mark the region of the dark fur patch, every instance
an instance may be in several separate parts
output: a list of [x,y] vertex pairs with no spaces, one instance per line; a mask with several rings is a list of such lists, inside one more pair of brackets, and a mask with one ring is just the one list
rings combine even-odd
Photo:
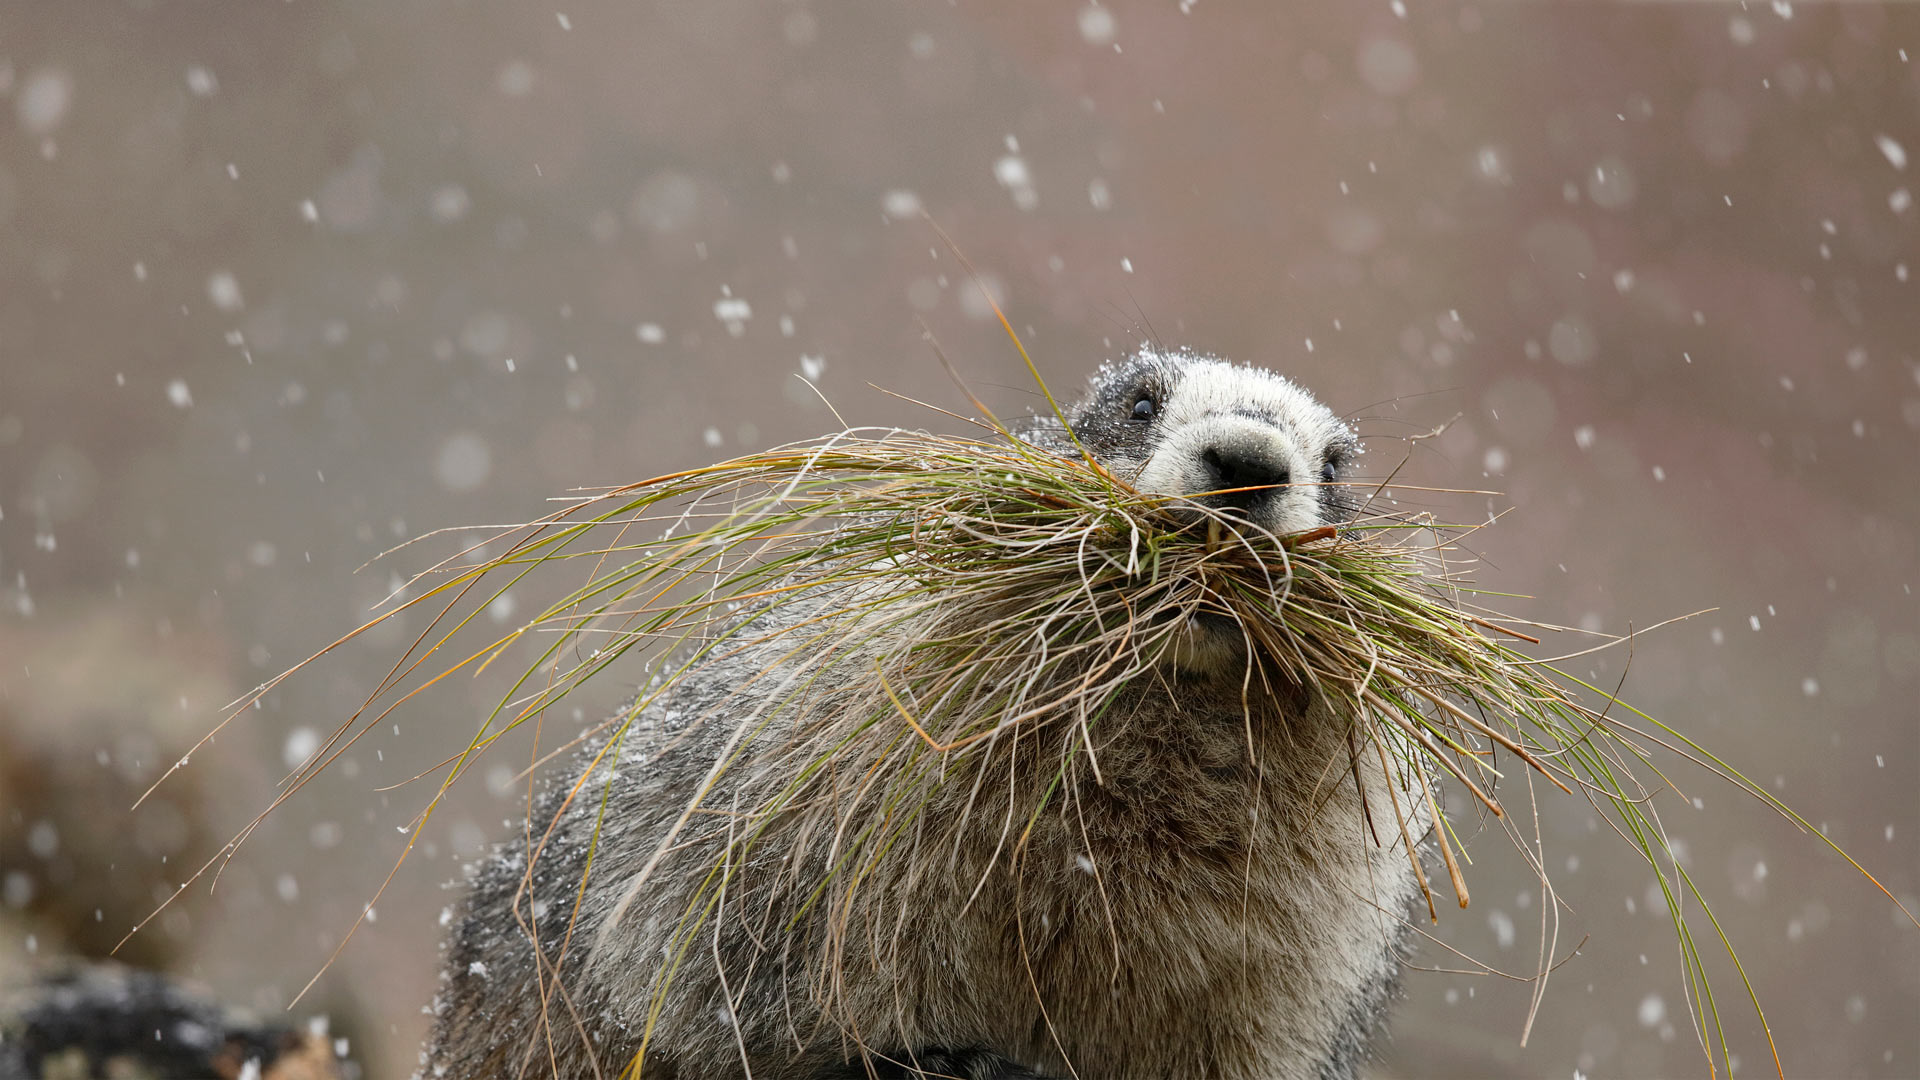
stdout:
[[903,1052],[890,1055],[874,1054],[868,1062],[857,1061],[821,1073],[818,1080],[1051,1080],[995,1053],[976,1049],[953,1051],[935,1049],[912,1053]]

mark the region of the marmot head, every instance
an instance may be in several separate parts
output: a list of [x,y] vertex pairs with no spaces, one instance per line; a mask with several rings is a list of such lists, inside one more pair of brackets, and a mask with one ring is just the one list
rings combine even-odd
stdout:
[[1351,516],[1356,502],[1340,478],[1343,469],[1362,449],[1352,429],[1307,392],[1271,372],[1188,352],[1169,352],[1144,347],[1125,361],[1104,365],[1094,376],[1087,394],[1065,410],[1067,421],[1083,446],[1117,474],[1147,493],[1186,496],[1245,518],[1255,526],[1279,536],[1342,522]]

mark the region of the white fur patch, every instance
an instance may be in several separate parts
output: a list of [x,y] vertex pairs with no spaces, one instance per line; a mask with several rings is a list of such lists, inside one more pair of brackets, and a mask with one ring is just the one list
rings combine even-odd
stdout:
[[1264,370],[1210,359],[1179,356],[1168,358],[1180,373],[1155,417],[1159,437],[1136,482],[1143,491],[1186,496],[1209,490],[1214,486],[1201,454],[1225,440],[1265,442],[1269,453],[1286,465],[1295,486],[1276,491],[1264,509],[1258,524],[1282,535],[1311,529],[1325,523],[1318,482],[1331,449],[1351,442],[1351,432],[1341,420],[1311,395],[1283,377]]

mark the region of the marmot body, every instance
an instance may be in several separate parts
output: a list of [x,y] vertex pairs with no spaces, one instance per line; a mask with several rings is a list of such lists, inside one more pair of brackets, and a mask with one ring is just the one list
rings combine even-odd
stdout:
[[[564,810],[528,881],[524,845],[514,844],[480,870],[454,931],[425,1074],[463,1079],[624,1075],[652,1018],[643,1076],[671,1080],[906,1077],[1279,1080],[1354,1076],[1393,991],[1415,882],[1398,830],[1376,805],[1370,830],[1350,761],[1349,722],[1307,691],[1248,684],[1241,635],[1199,617],[1165,677],[1134,680],[1102,722],[1099,783],[1083,769],[1029,826],[1007,808],[1031,805],[1057,776],[1060,758],[1012,737],[966,757],[935,786],[901,849],[876,862],[851,900],[809,902],[836,855],[834,829],[793,828],[751,849],[691,943],[676,934],[726,848],[739,806],[769,779],[753,765],[773,758],[770,735],[808,663],[776,640],[715,658],[641,715],[621,746],[615,783],[598,774]],[[1334,478],[1358,448],[1350,429],[1305,392],[1269,373],[1187,354],[1147,351],[1101,371],[1067,418],[1082,445],[1142,490],[1181,495],[1267,485],[1263,490],[1207,496],[1279,535],[1342,521],[1352,510]],[[536,841],[567,793],[561,784],[533,812]],[[724,755],[733,762],[690,815],[686,809]],[[837,689],[809,690],[808,708],[834,708]],[[1072,453],[1056,424],[1029,437]],[[1363,760],[1357,768],[1376,797],[1388,780]],[[669,992],[655,994],[662,964],[676,964]],[[803,621],[814,605],[803,600],[777,617]],[[844,658],[835,671],[874,670]]]

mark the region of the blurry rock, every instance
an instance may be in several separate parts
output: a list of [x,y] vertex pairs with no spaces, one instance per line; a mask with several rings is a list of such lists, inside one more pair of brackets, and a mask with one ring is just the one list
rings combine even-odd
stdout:
[[361,1075],[357,1066],[336,1053],[322,1022],[301,1028],[281,1023],[261,1023],[246,1014],[226,1009],[192,988],[162,975],[111,964],[86,964],[66,969],[18,990],[0,990],[0,1080],[240,1080],[351,1080]]
[[[178,772],[137,810],[130,809],[143,792],[203,735],[211,713],[233,694],[214,642],[181,632],[156,640],[151,617],[133,603],[85,608],[64,619],[46,615],[18,627],[0,627],[0,652],[21,662],[0,679],[0,923],[24,924],[47,953],[103,958],[179,884],[179,870],[214,844],[207,825],[215,778],[245,794],[254,787],[230,755],[245,739],[233,738],[201,767]],[[118,960],[163,969],[177,954],[180,942],[163,930],[139,934],[120,949]],[[0,981],[6,978],[10,960],[0,955]],[[0,943],[12,938],[0,924]]]

